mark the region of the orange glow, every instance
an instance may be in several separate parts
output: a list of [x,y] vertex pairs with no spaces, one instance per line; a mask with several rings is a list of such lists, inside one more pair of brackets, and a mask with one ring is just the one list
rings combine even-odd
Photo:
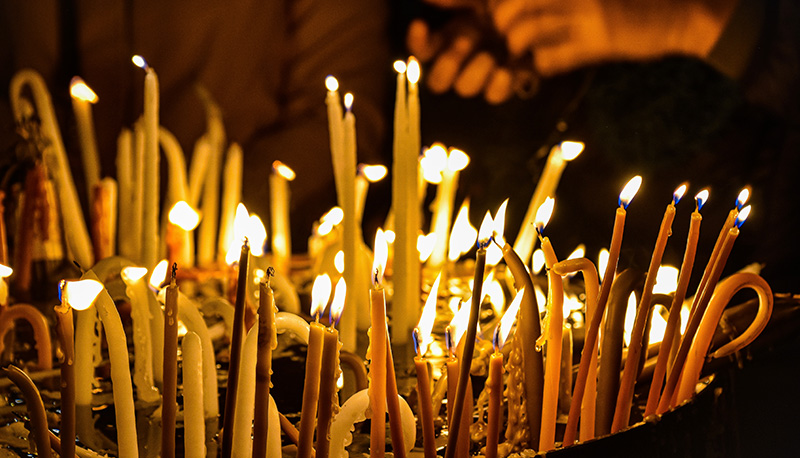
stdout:
[[330,298],[332,287],[331,279],[327,274],[317,275],[312,287],[311,306],[310,311],[311,315],[317,320],[319,320],[319,316],[323,313]]
[[284,178],[289,181],[293,181],[296,177],[295,171],[288,166],[280,161],[277,160],[272,163],[273,171]]
[[442,173],[447,166],[448,159],[446,150],[443,144],[439,143],[435,143],[424,151],[422,158],[420,160],[420,166],[422,170],[424,179],[431,184],[439,184],[442,180]]
[[414,84],[418,83],[420,76],[420,67],[418,62],[414,56],[411,56],[406,67],[406,72],[409,83]]
[[431,335],[436,316],[436,311],[438,294],[438,290],[441,278],[441,271],[432,286],[419,320],[417,327],[419,330],[419,351],[420,355],[424,355],[428,347],[433,340]]
[[[142,278],[147,274],[147,269],[143,267],[138,267],[131,266],[121,269],[121,277],[123,281],[127,284],[131,284],[136,282]],[[166,269],[165,271],[165,277],[166,275]]]
[[608,264],[610,255],[608,250],[604,248],[600,252],[598,258],[598,269],[599,279],[602,281]]
[[388,171],[385,165],[370,165],[360,164],[359,169],[363,175],[368,181],[373,183],[377,182],[381,180],[387,175]]
[[496,350],[499,351],[503,346],[508,337],[517,317],[523,295],[525,294],[525,288],[523,287],[518,292],[501,319],[496,332],[497,334],[496,343]]
[[334,266],[338,273],[341,274],[344,272],[345,265],[344,258],[344,252],[340,250],[341,251],[338,251],[334,257]]
[[326,77],[325,81],[325,85],[328,91],[332,92],[336,92],[338,90],[339,86],[338,80],[334,77],[330,75]]
[[545,257],[543,251],[540,249],[536,249],[533,254],[531,264],[532,269],[532,273],[536,274],[540,273],[545,264]]
[[751,211],[751,207],[752,206],[748,205],[742,209],[736,219],[735,223],[737,227],[741,227],[741,226],[745,221],[748,217]]
[[620,194],[619,199],[619,205],[625,208],[629,205],[631,201],[635,196],[639,189],[642,183],[642,177],[637,175],[630,180],[624,187]]
[[685,194],[688,188],[687,184],[682,184],[674,191],[673,196],[673,203],[677,204],[682,198]]
[[263,247],[267,237],[266,229],[262,221],[258,215],[254,214],[249,216],[246,236],[249,241],[252,256],[262,256],[264,253]]
[[749,199],[750,195],[750,191],[749,187],[744,187],[740,192],[737,197],[737,208],[741,208],[746,204]]
[[458,171],[462,170],[467,167],[470,161],[469,157],[466,153],[461,150],[455,148],[451,148],[447,157],[447,169],[451,171]]
[[585,146],[584,143],[576,141],[564,141],[560,143],[561,154],[562,158],[566,161],[571,161],[578,157],[584,149]]
[[536,213],[534,225],[538,228],[540,234],[548,223],[552,215],[554,208],[554,199],[548,196],[538,209]]
[[462,302],[458,310],[454,315],[450,323],[452,341],[457,347],[468,326],[469,322],[469,317],[472,300],[470,297],[466,302]]
[[465,200],[460,209],[454,222],[449,241],[449,250],[448,257],[450,261],[455,261],[463,254],[471,249],[478,235],[478,231],[473,227],[469,221],[469,201]]
[[190,231],[196,228],[200,220],[200,214],[192,208],[186,201],[179,201],[169,210],[168,218],[171,223],[186,231]]
[[436,233],[430,233],[426,235],[419,235],[417,239],[417,249],[419,253],[419,258],[420,262],[424,262],[430,257],[435,246],[436,238]]
[[379,228],[376,233],[374,249],[373,273],[372,278],[373,286],[377,287],[381,285],[383,281],[383,277],[388,257],[388,244],[384,235],[384,232]]
[[152,271],[149,282],[152,287],[157,290],[160,289],[161,285],[166,279],[168,267],[168,261],[165,259],[160,261]]
[[8,277],[13,273],[13,269],[11,267],[1,264],[0,265],[0,278],[4,278]]
[[98,97],[96,93],[86,84],[82,78],[76,76],[72,78],[70,86],[70,93],[72,97],[81,100],[86,101],[93,104],[98,101]]
[[138,55],[134,55],[131,59],[132,63],[138,67],[142,69],[147,70],[149,66],[148,65],[146,61],[142,56]]
[[330,314],[332,323],[338,323],[339,319],[341,316],[345,303],[346,291],[347,287],[344,278],[340,278],[336,286],[333,300],[331,304],[331,310]]
[[85,310],[89,308],[103,289],[103,284],[95,280],[87,279],[88,280],[70,281],[62,281],[62,302],[70,306],[76,310]]
[[394,68],[396,72],[401,74],[406,72],[407,68],[407,66],[405,62],[400,60],[398,60],[394,62],[393,67]]
[[493,227],[493,220],[489,211],[487,211],[481,224],[478,235],[478,244],[482,247],[486,247],[490,243],[492,235]]
[[704,189],[702,190],[696,194],[695,199],[697,206],[698,210],[702,208],[707,201],[709,197],[709,191],[708,189]]

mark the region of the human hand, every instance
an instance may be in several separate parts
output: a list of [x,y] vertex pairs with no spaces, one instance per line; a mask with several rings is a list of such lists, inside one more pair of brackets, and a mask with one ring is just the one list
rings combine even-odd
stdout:
[[613,60],[642,60],[656,58],[669,54],[683,54],[702,58],[707,56],[721,33],[735,6],[735,2],[724,0],[637,1],[621,0],[499,0],[490,8],[495,26],[506,38],[509,51],[513,56],[533,50],[535,69],[545,76],[569,71],[584,65]]

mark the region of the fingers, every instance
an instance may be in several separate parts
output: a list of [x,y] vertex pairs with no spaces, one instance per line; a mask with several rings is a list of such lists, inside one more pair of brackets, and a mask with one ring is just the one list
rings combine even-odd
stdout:
[[482,91],[489,79],[496,65],[494,58],[487,52],[479,52],[466,64],[456,79],[454,86],[455,91],[460,95],[467,98],[476,96]]
[[442,93],[450,89],[454,84],[465,61],[473,51],[476,42],[473,37],[465,35],[460,35],[454,39],[449,48],[439,55],[436,59],[428,74],[428,86],[431,91],[435,93]]
[[407,34],[407,46],[410,52],[421,62],[428,62],[435,56],[442,44],[442,38],[440,34],[431,33],[427,24],[423,21],[419,19],[414,19],[409,26]]
[[495,70],[491,76],[484,92],[484,96],[487,102],[494,105],[502,103],[510,99],[513,93],[512,87],[513,81],[512,73],[508,69],[500,67]]

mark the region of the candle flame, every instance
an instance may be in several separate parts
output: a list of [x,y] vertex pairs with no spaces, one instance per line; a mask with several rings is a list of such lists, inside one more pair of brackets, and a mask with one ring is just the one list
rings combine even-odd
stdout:
[[156,290],[159,290],[161,286],[165,281],[167,276],[168,266],[168,262],[166,259],[162,259],[156,266],[152,271],[149,281],[151,287]]
[[649,337],[649,344],[659,343],[663,340],[666,329],[667,322],[664,318],[660,311],[665,309],[663,306],[657,305],[651,310],[652,316],[651,314]]
[[706,188],[702,190],[695,196],[696,206],[698,211],[702,208],[707,201],[709,197],[709,190]]
[[688,188],[687,184],[683,183],[685,184],[682,184],[674,191],[673,196],[673,204],[678,204],[679,202],[685,194]]
[[296,177],[295,171],[288,166],[279,160],[275,160],[272,165],[274,172],[285,179],[289,181],[293,181]]
[[523,287],[518,292],[501,319],[500,323],[496,327],[493,340],[493,344],[495,351],[500,351],[505,343],[516,320],[522,299],[525,293],[525,288]]
[[642,181],[642,177],[638,175],[630,180],[624,187],[619,196],[619,205],[626,209],[638,191],[641,185]]
[[393,66],[396,72],[401,74],[406,72],[407,68],[407,66],[405,62],[401,60],[398,60],[394,62]]
[[168,214],[168,218],[171,223],[186,231],[190,231],[196,228],[200,220],[200,214],[192,208],[186,201],[179,201],[171,208]]
[[96,93],[86,84],[82,78],[76,76],[72,78],[70,85],[70,93],[72,97],[81,100],[86,101],[93,104],[98,101],[98,97]]
[[735,224],[737,228],[740,228],[745,221],[748,217],[750,213],[751,209],[751,205],[747,205],[740,211],[736,219]]
[[317,320],[324,311],[329,300],[332,288],[332,283],[328,274],[323,274],[316,277],[312,287],[311,302],[310,314]]
[[388,245],[383,231],[379,228],[376,232],[374,250],[373,274],[372,283],[376,288],[382,284],[384,272],[386,266],[388,255]]
[[0,278],[4,278],[8,277],[13,273],[13,269],[10,267],[3,264],[0,264]]
[[430,233],[426,235],[418,235],[417,242],[416,246],[419,253],[419,258],[420,262],[424,262],[430,257],[435,246],[436,240],[436,233]]
[[138,281],[146,275],[148,271],[146,268],[142,267],[129,266],[122,269],[121,272],[121,277],[124,282],[129,285]]
[[604,248],[599,252],[598,259],[598,270],[599,278],[602,282],[609,260],[610,254],[608,250]]
[[359,169],[360,173],[370,182],[374,183],[380,181],[386,176],[388,172],[386,166],[382,165],[370,165],[360,164]]
[[450,323],[450,327],[452,343],[457,347],[468,326],[472,297],[465,302],[462,302],[458,310],[454,315]]
[[132,56],[131,60],[133,64],[140,68],[145,70],[149,69],[149,66],[147,62],[142,56],[137,54],[137,55]]
[[104,288],[103,284],[98,281],[90,279],[85,280],[71,281],[61,281],[61,301],[76,310],[86,310],[91,306],[99,294]]
[[499,281],[495,277],[495,272],[493,269],[483,282],[482,291],[482,296],[488,300],[496,315],[500,315],[505,307],[505,296],[503,288]]
[[560,143],[561,157],[566,161],[571,161],[581,154],[585,147],[584,143],[576,141],[564,141]]
[[487,211],[481,224],[478,235],[478,248],[486,248],[489,244],[491,242],[492,236],[493,220],[489,211]]
[[396,236],[395,232],[392,230],[388,230],[384,231],[384,236],[387,243],[388,244],[393,244],[395,240]]
[[339,83],[337,79],[333,76],[332,75],[328,75],[325,80],[325,85],[328,91],[331,92],[335,92],[337,91],[339,87]]
[[543,251],[540,249],[536,249],[533,254],[531,263],[532,265],[532,273],[537,274],[541,271],[545,264],[545,257]]
[[679,273],[679,269],[676,267],[668,265],[661,265],[658,269],[656,277],[656,282],[653,288],[653,294],[671,294],[675,292],[677,288]]
[[570,316],[568,315],[575,311],[580,311],[584,309],[584,303],[580,300],[578,296],[571,294],[565,294],[563,300],[562,311],[565,316]]
[[535,218],[535,225],[540,235],[548,223],[552,215],[554,207],[554,199],[551,197],[547,197],[537,210]]
[[569,260],[573,259],[577,259],[585,257],[586,249],[584,244],[579,244],[574,250],[567,258]]
[[750,195],[750,191],[749,187],[744,187],[740,192],[737,197],[736,206],[738,210],[741,210],[746,203],[749,199]]
[[499,207],[493,219],[492,228],[492,238],[496,244],[491,245],[487,248],[486,261],[487,265],[493,266],[497,264],[503,256],[501,246],[505,245],[504,232],[506,209],[507,209],[508,199],[506,199]]
[[420,76],[420,68],[419,64],[417,60],[414,56],[410,56],[406,68],[406,73],[409,83],[414,84],[418,83]]
[[320,218],[320,224],[317,229],[317,234],[322,236],[326,235],[332,231],[333,227],[339,224],[343,221],[343,211],[339,206],[335,206]]
[[344,256],[344,252],[340,250],[341,251],[338,251],[334,257],[334,266],[338,273],[341,274],[344,272],[345,265]]
[[333,300],[331,304],[330,315],[330,321],[334,327],[338,324],[345,304],[346,292],[347,288],[344,278],[340,278],[336,285]]
[[436,316],[436,311],[438,294],[438,290],[442,274],[440,271],[433,284],[422,311],[417,327],[417,338],[420,340],[416,343],[418,347],[418,355],[424,355],[427,351],[428,347],[433,340],[431,335]]
[[442,173],[447,166],[448,162],[447,152],[443,144],[439,143],[435,143],[424,151],[420,163],[423,173],[423,178],[428,182],[434,184],[439,184],[442,180]]
[[353,94],[348,92],[344,95],[343,100],[345,108],[347,111],[351,111],[353,106],[354,98]]
[[233,235],[229,240],[225,260],[228,265],[232,265],[237,262],[240,256],[241,244],[242,239],[247,235],[249,227],[249,214],[245,206],[241,203],[239,203],[236,208],[233,226]]
[[261,256],[265,253],[263,248],[267,238],[267,234],[265,226],[259,216],[255,214],[249,215],[248,222],[247,233],[245,237],[250,241],[251,253],[254,256]]
[[478,231],[473,227],[469,221],[469,200],[465,199],[461,207],[453,224],[449,241],[449,246],[448,257],[450,261],[455,261],[464,253],[470,250],[478,235]]
[[451,171],[458,171],[462,170],[467,167],[470,161],[469,157],[466,153],[459,149],[451,148],[447,156],[447,168]]
[[637,304],[637,299],[635,293],[631,293],[628,299],[624,323],[623,338],[626,346],[630,345],[631,334],[635,323],[636,308]]

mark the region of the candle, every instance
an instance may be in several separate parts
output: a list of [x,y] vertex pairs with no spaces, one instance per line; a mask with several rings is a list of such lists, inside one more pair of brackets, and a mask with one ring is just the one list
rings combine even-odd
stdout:
[[168,165],[168,182],[167,201],[171,204],[183,200],[187,200],[189,194],[187,181],[185,156],[181,147],[176,137],[168,130],[164,126],[159,126],[159,143],[164,152],[165,157]]
[[87,198],[91,198],[94,187],[100,180],[100,162],[97,148],[91,106],[99,100],[96,94],[80,77],[74,76],[70,84],[70,92],[82,154],[84,176],[87,189]]
[[546,327],[543,335],[547,348],[542,407],[542,415],[539,444],[539,449],[545,451],[554,449],[561,358],[563,315],[563,286],[561,278],[551,270],[558,261],[548,237],[542,237],[541,233],[551,216],[554,204],[554,200],[549,196],[539,209],[535,219],[538,232],[541,238],[540,242],[548,272],[548,291]]
[[[395,445],[403,443],[403,434],[398,392],[390,337],[387,328],[386,335],[386,375],[387,385],[386,390],[387,410],[389,417],[391,438],[394,451]],[[399,458],[405,458],[405,449],[401,446],[393,453]]]
[[92,222],[93,248],[95,256],[98,260],[113,256],[115,252],[116,231],[118,226],[117,221],[117,212],[118,196],[117,184],[114,179],[107,177],[98,182],[95,186],[91,198],[92,205],[91,212]]
[[339,341],[339,332],[334,328],[340,317],[345,302],[346,290],[346,282],[342,277],[337,284],[336,291],[330,314],[331,326],[325,330],[323,337],[323,350],[320,369],[319,398],[317,424],[316,458],[328,458],[330,450],[330,427],[334,405],[338,406],[337,391],[336,383],[341,372],[339,366],[339,354],[341,345]]
[[131,203],[131,225],[130,232],[134,241],[132,244],[132,248],[134,256],[130,259],[140,262],[142,261],[142,238],[144,199],[144,176],[145,147],[143,122],[140,117],[134,127],[134,153],[132,181],[133,185],[133,193]]
[[325,274],[316,278],[312,290],[312,302],[311,315],[315,317],[315,322],[310,324],[307,340],[308,344],[306,360],[306,366],[298,444],[298,458],[307,458],[311,456],[315,422],[317,418],[321,366],[324,341],[324,327],[319,324],[319,318],[328,302],[331,290],[330,278]]
[[[25,196],[19,218],[20,223],[17,229],[17,235],[14,264],[16,268],[15,283],[21,291],[26,292],[30,290],[32,279],[32,267],[34,252],[37,248],[36,234],[47,233],[47,223],[42,221],[45,216],[49,215],[49,211],[37,212],[37,208],[47,204],[45,186],[46,180],[44,166],[38,160],[31,169],[26,173],[24,189]],[[36,213],[40,213],[38,219]]]
[[577,157],[584,150],[584,144],[580,142],[564,141],[552,148],[536,187],[513,248],[527,265],[531,256],[535,242],[535,216],[537,211],[544,202],[546,197],[554,195],[566,164]]
[[166,298],[164,312],[164,347],[162,401],[162,414],[161,457],[175,457],[175,430],[177,402],[177,363],[178,291],[175,279],[177,270],[177,264],[172,264],[170,283],[166,290]]
[[254,415],[255,392],[257,356],[257,344],[258,330],[257,326],[253,326],[247,333],[242,346],[241,363],[238,381],[236,388],[237,392],[235,416],[232,422],[232,457],[249,457],[252,453],[252,443],[251,438]]
[[693,309],[695,313],[691,314],[672,367],[667,377],[667,381],[656,411],[660,415],[675,405],[672,397],[677,395],[676,391],[679,380],[683,371],[683,367],[690,350],[690,346],[700,325],[714,290],[724,268],[734,243],[739,234],[739,226],[743,224],[750,212],[749,204],[739,212],[735,220],[734,226],[729,229],[720,247],[716,261],[711,268],[705,288],[695,298]]
[[[407,105],[408,115],[408,135],[409,147],[415,159],[419,153],[421,148],[420,119],[420,105],[418,87],[418,82],[420,78],[420,65],[414,56],[410,56],[406,68],[406,76],[408,80],[408,101]],[[416,183],[418,178],[418,172],[413,174],[414,183]],[[416,196],[417,188],[416,186],[411,190]]]
[[289,213],[290,192],[289,187],[289,182],[295,179],[295,173],[290,167],[279,161],[274,161],[272,165],[272,172],[269,177],[270,197],[270,207],[273,261],[277,271],[286,276],[290,274],[291,242],[291,237]]
[[234,220],[238,206],[241,200],[243,157],[243,153],[241,148],[237,143],[232,143],[228,149],[223,171],[222,192],[222,196],[220,214],[221,218],[218,245],[218,257],[221,261],[225,253],[229,250],[232,245],[237,245],[239,241],[235,235]]
[[[5,209],[3,204],[5,197],[5,193],[0,189],[0,264],[6,265],[9,263],[8,252],[5,218]],[[0,308],[3,304],[3,301],[0,301]]]
[[648,270],[643,291],[638,304],[635,323],[631,335],[630,345],[628,347],[628,360],[632,364],[626,364],[624,369],[617,400],[614,418],[612,425],[612,434],[628,426],[633,393],[639,367],[638,363],[642,348],[642,340],[646,325],[651,312],[651,300],[657,272],[669,237],[672,231],[672,224],[675,214],[675,206],[681,199],[687,188],[685,184],[674,190],[672,201],[668,205],[662,220],[656,243]]
[[219,215],[219,197],[220,175],[225,137],[225,133],[219,108],[207,96],[204,101],[206,102],[208,131],[207,131],[209,151],[205,177],[202,190],[202,209],[203,221],[200,227],[198,237],[198,250],[197,257],[199,266],[207,266],[214,262],[215,252],[214,247],[218,232],[217,227]]
[[184,415],[184,450],[187,457],[200,458],[206,456],[205,437],[205,420],[203,404],[200,400],[204,399],[203,362],[203,352],[201,340],[197,333],[190,331],[182,338],[181,349],[183,359],[182,364],[183,395],[184,403],[183,409]]
[[700,210],[708,198],[709,191],[705,188],[695,196],[696,207],[691,217],[686,246],[676,289],[673,298],[663,338],[656,365],[654,370],[644,415],[646,417],[653,415],[657,407],[671,351],[669,351],[677,341],[679,333],[680,313],[687,289],[693,267],[702,219]]
[[[11,307],[3,307],[0,311],[0,336],[4,339],[7,334],[13,327],[17,320],[24,320],[30,325],[33,331],[37,354],[37,366],[39,370],[48,370],[52,368],[52,361],[51,340],[49,328],[49,321],[36,307],[26,304],[16,304]],[[4,343],[0,343],[0,354],[4,349]]]
[[[8,285],[5,279],[10,276],[14,272],[11,268],[4,264],[0,260],[0,315],[5,312],[8,305]],[[0,196],[0,201],[2,200],[2,196]],[[0,213],[0,219],[2,216]]]
[[239,260],[239,270],[237,286],[234,319],[231,339],[229,368],[224,416],[224,423],[222,437],[222,458],[230,458],[233,445],[232,441],[234,432],[233,423],[236,410],[238,381],[242,349],[244,326],[245,301],[249,269],[248,265],[250,250],[248,241],[245,237]]
[[[148,403],[154,403],[159,401],[161,396],[155,386],[154,379],[153,354],[149,321],[150,314],[148,296],[152,294],[148,289],[143,278],[147,272],[147,268],[130,266],[122,269],[120,276],[126,286],[125,293],[129,300],[131,308],[131,318],[133,323],[134,365],[133,381],[136,387],[138,400]],[[163,325],[159,331],[163,334]]]
[[[689,352],[680,381],[680,387],[678,393],[678,403],[687,401],[695,394],[695,387],[699,378],[703,365],[707,359],[718,359],[734,353],[750,343],[761,333],[768,323],[773,307],[773,295],[769,284],[761,277],[752,273],[737,273],[720,282],[710,302]],[[757,313],[751,325],[740,335],[709,356],[707,354],[713,337],[726,306],[737,292],[746,288],[754,290],[758,297],[759,304]]]
[[382,285],[383,275],[388,255],[388,246],[383,231],[378,229],[375,239],[374,252],[373,274],[372,278],[373,286],[370,297],[370,307],[371,325],[369,333],[370,343],[366,357],[370,358],[369,375],[369,385],[370,407],[372,412],[370,438],[370,454],[372,458],[384,456],[385,452],[386,374],[386,331],[385,300],[384,289]]
[[[581,440],[585,441],[594,437],[596,399],[598,335],[599,326],[592,326],[596,319],[599,324],[603,313],[598,314],[597,301],[599,286],[597,270],[592,262],[585,258],[566,260],[553,265],[553,271],[558,275],[563,276],[580,271],[583,275],[586,294],[586,319],[590,324],[586,333],[578,372],[575,382],[569,414],[563,441],[564,446],[571,445],[575,442],[579,416],[581,421]],[[570,372],[572,365],[570,360]]]
[[271,364],[273,349],[277,347],[277,335],[275,331],[275,306],[273,292],[269,281],[274,274],[274,270],[271,266],[267,271],[266,279],[259,284],[258,339],[258,347],[256,369],[256,388],[255,395],[253,457],[266,457],[267,447],[267,439],[269,428],[268,418],[269,396],[272,369]]
[[439,286],[442,275],[441,271],[432,285],[417,326],[413,333],[413,341],[416,355],[414,360],[417,382],[417,390],[419,402],[419,416],[422,427],[424,457],[429,458],[436,458],[435,434],[433,419],[433,406],[431,396],[430,380],[427,361],[424,356],[432,339],[431,333],[436,317],[436,308]]
[[[463,355],[463,341],[460,337],[464,335],[466,322],[469,317],[470,301],[462,306],[445,331],[445,340],[448,347],[449,358],[446,363],[447,375],[447,397],[448,401],[447,408],[448,434],[452,434],[459,429],[468,430],[472,422],[471,415],[463,415],[459,424],[454,423],[453,411],[457,394],[460,366],[458,354]],[[456,456],[466,456],[470,448],[470,438],[468,433],[460,436],[456,444]],[[472,396],[468,396],[466,410],[472,412]],[[467,385],[467,392],[472,393],[471,380]]]
[[[462,356],[463,363],[459,369],[458,384],[452,414],[452,425],[459,425],[449,434],[446,452],[446,458],[452,458],[456,456],[456,446],[460,432],[462,416],[466,400],[470,369],[473,355],[478,323],[479,311],[482,298],[482,287],[484,276],[486,249],[491,240],[492,228],[493,221],[488,211],[481,225],[479,232],[474,275],[474,284],[468,324],[466,331]],[[463,432],[468,435],[469,430]]]
[[84,266],[90,266],[94,264],[90,239],[77,194],[49,92],[41,75],[33,70],[22,70],[14,75],[10,84],[10,99],[16,122],[21,125],[31,110],[24,108],[30,103],[21,96],[24,86],[28,85],[34,98],[38,117],[41,122],[41,134],[50,144],[42,153],[54,182],[62,215],[70,215],[63,218],[64,232],[67,246],[77,262]]
[[486,458],[496,458],[501,418],[503,383],[503,356],[500,351],[510,332],[515,320],[525,293],[524,287],[516,296],[505,312],[493,335],[493,347],[494,351],[490,358],[489,369],[487,384],[489,397],[488,410],[487,442],[485,454]]
[[204,135],[196,141],[191,158],[192,158],[189,168],[187,187],[187,201],[191,206],[196,208],[200,200],[201,191],[204,189],[204,182],[208,174],[208,170],[212,149],[207,135]]
[[174,262],[184,266],[194,266],[194,251],[190,232],[196,228],[200,220],[199,214],[184,200],[180,200],[173,205],[168,214],[168,220],[166,241],[168,254],[168,258]]
[[159,136],[159,83],[156,73],[141,56],[135,55],[133,59],[133,63],[146,71],[144,94],[144,186],[143,197],[144,201],[142,235],[142,262],[146,267],[154,266],[158,260],[159,235],[160,165]]
[[55,307],[57,322],[57,331],[64,358],[60,368],[61,378],[61,413],[60,436],[61,441],[60,456],[70,457],[75,455],[75,402],[74,329],[72,308],[79,310],[84,310],[90,307],[102,289],[102,284],[91,279],[77,282],[70,282],[62,281],[59,289],[61,304]]
[[120,255],[126,258],[130,259],[134,258],[132,250],[132,242],[134,237],[130,226],[132,222],[133,182],[133,153],[132,149],[133,135],[129,128],[123,128],[120,132],[117,140],[116,173],[118,185],[118,195],[119,201],[126,204],[118,206],[118,218],[117,245]]
[[527,425],[531,433],[529,441],[531,448],[538,449],[538,436],[535,432],[540,431],[542,398],[544,381],[544,369],[542,353],[537,351],[523,351],[536,347],[536,341],[541,335],[539,312],[530,275],[524,263],[511,246],[503,238],[504,218],[499,217],[501,211],[504,216],[508,200],[505,200],[498,211],[494,219],[493,239],[497,244],[502,246],[503,259],[511,272],[519,295],[521,291],[525,291],[520,308],[519,319],[517,326],[520,331],[515,335],[512,345],[519,350],[522,358],[524,385],[523,389],[526,401],[526,415]]
[[573,350],[573,334],[571,324],[564,322],[561,334],[562,340],[561,347],[562,345],[558,391],[557,412],[560,414],[568,414],[572,401],[572,389],[573,377],[572,372]]
[[388,173],[387,168],[383,165],[376,165],[358,164],[358,173],[355,184],[356,192],[356,211],[359,229],[362,222],[364,209],[369,183],[374,183],[383,179]]
[[35,440],[38,456],[42,458],[50,458],[51,454],[51,448],[49,440],[49,433],[45,408],[38,390],[33,382],[30,378],[24,371],[13,365],[10,365],[0,370],[0,371],[14,383],[21,391],[25,400],[26,409],[30,418],[32,432]]
[[445,152],[444,147],[440,144],[435,144],[425,153],[431,157],[440,156],[440,160],[443,164],[440,181],[434,202],[432,203],[433,211],[431,227],[436,239],[434,249],[428,262],[431,267],[438,268],[445,262],[447,253],[449,233],[458,181],[459,172],[469,164],[469,158],[464,152],[457,149],[451,149],[449,153]]
[[[123,326],[114,301],[104,288],[96,299],[95,305],[104,328],[108,347],[115,414],[119,456],[123,458],[138,457],[138,449],[137,434],[135,424],[135,414],[127,342]],[[99,281],[95,273],[90,269],[81,278]],[[80,352],[76,349],[76,355]]]
[[347,290],[347,303],[354,305],[353,311],[345,315],[342,324],[342,336],[346,350],[355,351],[356,345],[356,318],[359,314],[359,305],[367,302],[367,289],[357,288],[356,284],[363,284],[359,279],[359,258],[361,245],[359,236],[355,189],[356,167],[356,135],[355,118],[352,111],[353,95],[347,92],[344,97],[346,112],[343,123],[343,144],[341,149],[337,151],[333,158],[336,167],[340,172],[342,183],[338,188],[341,192],[339,199],[339,203],[344,213],[342,240],[344,255],[344,280],[350,286]]

